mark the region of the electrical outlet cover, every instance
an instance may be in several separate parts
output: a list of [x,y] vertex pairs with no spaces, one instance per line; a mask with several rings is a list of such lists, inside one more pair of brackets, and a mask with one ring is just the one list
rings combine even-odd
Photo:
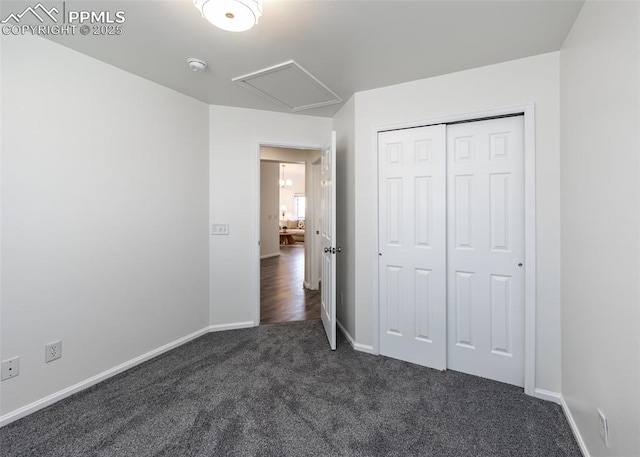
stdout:
[[62,340],[58,340],[53,342],[46,344],[45,349],[45,362],[47,363],[58,359],[62,357]]
[[19,375],[19,357],[16,356],[10,359],[5,360],[1,362],[1,381],[15,377]]
[[609,435],[608,422],[603,412],[599,409],[597,410],[599,422],[599,433],[602,440],[605,443],[606,447],[610,447],[609,442]]

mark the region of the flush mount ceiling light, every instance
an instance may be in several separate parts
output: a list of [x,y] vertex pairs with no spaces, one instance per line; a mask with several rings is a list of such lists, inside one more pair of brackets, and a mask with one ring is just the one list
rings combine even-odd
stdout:
[[262,0],[193,0],[194,5],[201,13],[204,18],[217,27],[227,31],[240,32],[248,30],[255,25],[262,14]]

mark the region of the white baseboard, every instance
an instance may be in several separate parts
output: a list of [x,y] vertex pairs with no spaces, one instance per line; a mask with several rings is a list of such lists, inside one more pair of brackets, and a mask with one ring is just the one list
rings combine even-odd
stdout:
[[374,355],[377,355],[374,353],[373,346],[371,345],[367,345],[359,343],[356,342],[353,346],[353,348],[357,351],[366,353]]
[[[155,357],[176,348],[209,332],[214,332],[255,327],[254,321],[246,321],[236,323],[212,325],[171,342],[94,376],[18,409],[0,417],[0,427],[2,427],[94,385]],[[542,389],[535,389],[535,397],[560,404],[569,423],[572,431],[584,456],[590,457],[589,453],[566,403],[560,394]],[[337,321],[338,328],[344,335],[354,350],[374,355],[373,346],[357,343],[341,323]]]
[[355,341],[353,338],[341,323],[339,320],[336,320],[337,327],[346,338],[351,346],[353,347],[355,345]]
[[4,426],[8,424],[24,417],[96,384],[166,352],[184,344],[209,332],[209,328],[204,328],[146,353],[73,385],[43,398],[20,408],[0,417],[0,427]]
[[560,394],[560,403],[563,411],[581,451],[584,457],[590,457],[590,454],[583,439],[575,421],[567,404],[562,396]]
[[306,281],[304,281],[303,284],[306,289],[311,290],[317,290],[320,289],[316,286],[314,289],[311,285],[311,284]]
[[562,395],[559,393],[542,389],[536,388],[533,395],[537,398],[553,402],[560,405],[569,424],[575,438],[584,457],[591,457],[578,428],[566,403]]
[[280,256],[280,252],[278,252],[276,253],[268,254],[260,256],[261,261],[263,259],[279,256]]
[[536,388],[534,391],[534,395],[535,397],[543,400],[550,401],[557,404],[561,404],[561,396],[559,393],[542,389]]
[[87,379],[27,405],[0,417],[0,428],[59,401],[144,362],[173,349],[210,332],[214,332],[252,327],[255,325],[253,321],[226,324],[212,325],[171,342]]
[[242,329],[256,326],[253,321],[244,321],[246,322],[241,322],[226,324],[222,324],[212,325],[208,327],[208,331],[211,332],[225,331],[227,330]]
[[359,343],[357,343],[345,328],[340,322],[341,321],[336,321],[337,326],[346,338],[354,350],[370,354],[374,354],[372,345],[366,345]]

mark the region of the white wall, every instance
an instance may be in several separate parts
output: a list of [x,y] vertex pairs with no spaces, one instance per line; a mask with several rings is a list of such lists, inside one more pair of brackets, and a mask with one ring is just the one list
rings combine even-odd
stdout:
[[261,161],[260,166],[260,253],[261,257],[269,257],[279,255],[280,246],[278,233],[280,216],[279,211],[279,187],[278,183],[279,175],[279,164],[265,161]]
[[355,227],[345,229],[359,234],[355,239],[355,338],[359,344],[372,345],[374,340],[373,318],[378,308],[374,296],[377,247],[374,242],[377,221],[375,199],[377,184],[377,154],[374,134],[378,127],[405,122],[410,122],[535,102],[536,132],[537,281],[537,366],[536,387],[556,392],[560,391],[560,301],[559,278],[560,265],[559,148],[559,52],[542,55],[355,94]]
[[[640,242],[640,159],[640,6],[635,2],[586,2],[561,51],[562,203],[562,394],[591,456],[640,456],[640,312],[639,308]],[[597,408],[601,409],[609,420],[611,447],[607,449],[599,438]]]
[[[46,40],[31,36],[2,37],[2,336],[2,359],[20,355],[20,376],[1,383],[1,414],[5,414],[208,326],[208,108],[204,104]],[[50,364],[44,362],[44,344],[56,339],[63,339],[63,358]]]
[[255,307],[259,300],[257,231],[258,177],[259,143],[281,146],[319,148],[330,131],[332,119],[220,106],[210,106],[210,223],[230,224],[230,234],[226,236],[210,236],[210,317],[212,325],[236,324],[254,322]]
[[342,251],[337,257],[337,319],[351,337],[356,339],[355,304],[355,250],[356,246],[355,237],[355,216],[356,212],[355,203],[356,194],[355,179],[355,110],[354,97],[351,97],[340,110],[333,119],[333,128],[337,133],[337,160],[336,164],[337,182],[337,245],[341,247]]

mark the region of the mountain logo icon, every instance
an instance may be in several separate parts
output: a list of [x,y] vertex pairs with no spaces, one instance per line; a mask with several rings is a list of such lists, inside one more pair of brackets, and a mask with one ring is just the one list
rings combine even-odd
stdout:
[[40,2],[34,7],[28,6],[23,12],[18,14],[14,13],[10,14],[7,18],[1,21],[0,22],[4,24],[12,20],[16,23],[20,22],[24,16],[30,13],[38,19],[42,23],[44,23],[47,17],[57,23],[58,21],[57,17],[53,14],[58,14],[59,10],[54,7],[48,10]]

